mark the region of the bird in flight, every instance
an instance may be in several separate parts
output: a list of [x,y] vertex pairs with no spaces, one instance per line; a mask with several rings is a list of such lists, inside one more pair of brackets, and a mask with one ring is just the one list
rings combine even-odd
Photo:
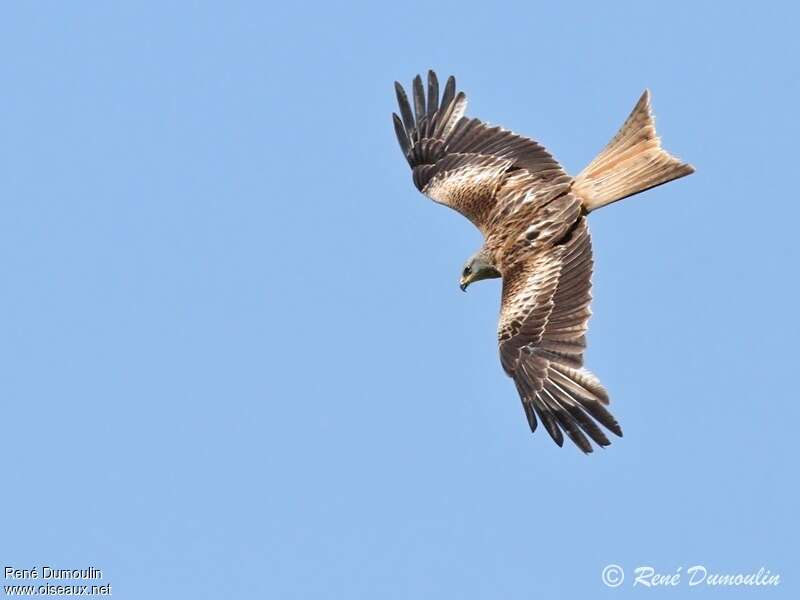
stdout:
[[514,380],[531,430],[535,432],[539,420],[557,445],[563,446],[564,433],[585,453],[593,452],[590,439],[603,448],[611,443],[599,425],[621,438],[621,426],[606,408],[610,397],[597,378],[582,366],[591,299],[592,250],[586,216],[594,210],[694,172],[694,168],[663,151],[655,130],[649,94],[646,90],[619,131],[594,160],[576,177],[569,176],[545,148],[536,141],[464,115],[467,103],[465,93],[457,91],[454,77],[448,78],[440,98],[438,78],[429,70],[426,95],[420,75],[412,83],[413,108],[402,85],[394,83],[401,116],[393,114],[394,127],[401,149],[411,168],[414,184],[424,195],[463,214],[484,236],[483,246],[464,265],[459,282],[462,291],[475,281],[502,277],[502,295],[498,332],[500,361],[505,372]]

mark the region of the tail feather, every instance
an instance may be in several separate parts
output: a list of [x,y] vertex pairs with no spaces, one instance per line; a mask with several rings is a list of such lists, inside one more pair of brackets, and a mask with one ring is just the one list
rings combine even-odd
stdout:
[[649,90],[645,91],[628,118],[615,136],[604,149],[574,180],[572,191],[579,197],[588,212],[635,194],[690,174],[694,172],[694,168],[671,155],[662,148],[656,130],[651,108]]

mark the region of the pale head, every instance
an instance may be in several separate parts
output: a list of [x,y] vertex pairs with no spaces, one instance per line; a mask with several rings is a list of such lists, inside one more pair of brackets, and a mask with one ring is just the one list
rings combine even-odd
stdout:
[[460,281],[460,287],[462,291],[466,291],[467,287],[472,283],[479,280],[497,278],[501,277],[500,271],[492,264],[491,259],[485,249],[482,249],[467,261],[462,271]]

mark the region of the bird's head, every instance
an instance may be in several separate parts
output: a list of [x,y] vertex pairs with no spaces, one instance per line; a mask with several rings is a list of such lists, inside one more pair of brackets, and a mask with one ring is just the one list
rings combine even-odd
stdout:
[[484,251],[480,251],[467,261],[462,271],[460,281],[460,287],[462,291],[466,291],[467,287],[473,282],[485,279],[497,278],[501,277],[500,271],[491,263],[490,259]]

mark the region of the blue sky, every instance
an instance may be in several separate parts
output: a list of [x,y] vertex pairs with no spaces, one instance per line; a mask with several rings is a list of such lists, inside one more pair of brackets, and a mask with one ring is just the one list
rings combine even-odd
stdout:
[[[6,4],[0,24],[0,187],[4,204],[0,222],[0,395],[2,399],[3,515],[0,554],[3,566],[101,567],[117,598],[617,598],[642,592],[630,586],[631,569],[647,564],[666,574],[699,563],[716,572],[752,572],[763,566],[783,576],[781,587],[764,590],[692,589],[697,597],[797,597],[797,389],[798,201],[795,187],[800,91],[796,7],[788,3],[507,3],[281,3],[72,3]],[[574,174],[610,139],[645,87],[650,87],[664,145],[698,168],[695,175],[604,209],[591,216],[596,268],[587,364],[607,386],[626,436],[590,457],[529,432],[513,384],[502,372],[496,352],[499,282],[476,283],[465,296],[457,287],[459,269],[481,240],[468,221],[417,194],[392,132],[393,80],[407,82],[428,68],[454,75],[470,98],[469,113],[539,139]],[[604,587],[599,574],[609,562],[623,566],[630,578],[617,590]],[[687,588],[652,593],[683,598]]]

